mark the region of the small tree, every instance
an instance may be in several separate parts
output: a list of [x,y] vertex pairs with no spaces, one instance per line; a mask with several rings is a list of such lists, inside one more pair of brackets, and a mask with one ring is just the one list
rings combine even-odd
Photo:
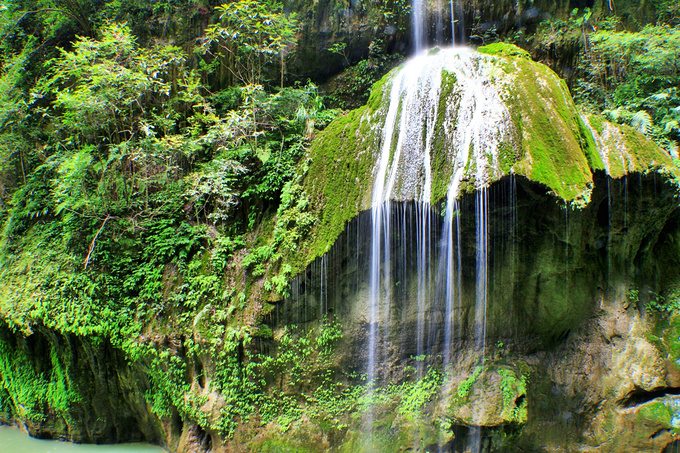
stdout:
[[278,60],[281,66],[281,86],[285,71],[285,59],[292,50],[297,40],[296,35],[299,25],[295,14],[285,15],[281,3],[267,3],[256,0],[239,0],[235,2],[218,6],[217,10],[221,12],[219,24],[213,25],[206,29],[206,34],[202,41],[200,52],[216,56],[218,63],[224,65],[240,85],[258,85],[263,83],[263,67]]

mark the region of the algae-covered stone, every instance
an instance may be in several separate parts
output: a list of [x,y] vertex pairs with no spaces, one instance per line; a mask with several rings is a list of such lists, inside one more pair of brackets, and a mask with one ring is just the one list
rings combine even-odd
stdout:
[[668,154],[651,140],[626,125],[616,125],[596,115],[588,115],[583,118],[585,123],[591,131],[606,171],[613,178],[620,178],[629,173],[642,172],[653,170],[663,173],[667,173],[677,178],[679,174],[678,169]]
[[442,400],[444,416],[459,425],[493,427],[511,423],[516,424],[524,424],[527,419],[527,378],[515,365],[497,364],[477,366],[473,371],[457,384],[455,380],[452,382]]
[[[321,220],[300,258],[307,262],[325,252],[351,218],[370,207],[376,179],[384,179],[384,197],[399,201],[420,200],[435,204],[445,199],[451,190],[456,195],[485,186],[510,174],[521,175],[544,186],[557,197],[581,207],[590,201],[594,170],[605,170],[613,177],[651,169],[674,175],[679,172],[668,156],[650,141],[630,128],[620,128],[593,117],[581,118],[565,84],[549,67],[532,61],[526,52],[510,44],[493,44],[474,51],[467,49],[446,49],[422,55],[394,70],[375,85],[367,105],[335,120],[315,140],[310,151],[310,164],[305,186]],[[386,172],[379,173],[380,155],[389,152]],[[599,122],[594,129],[589,122]]]

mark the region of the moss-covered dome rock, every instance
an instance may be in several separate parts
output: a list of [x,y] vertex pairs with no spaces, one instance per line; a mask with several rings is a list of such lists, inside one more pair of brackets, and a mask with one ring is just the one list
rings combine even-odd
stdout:
[[410,60],[374,85],[368,104],[335,120],[314,141],[310,154],[311,162],[306,184],[321,213],[320,230],[325,238],[315,238],[316,257],[340,233],[345,222],[361,211],[385,200],[416,200],[433,204],[488,185],[508,174],[520,175],[542,184],[557,197],[578,206],[588,204],[595,170],[606,171],[613,177],[655,169],[676,175],[678,171],[669,156],[660,148],[634,130],[607,123],[598,117],[582,118],[576,108],[565,83],[547,66],[532,61],[527,53],[514,45],[499,43],[472,50],[468,48],[434,49]]

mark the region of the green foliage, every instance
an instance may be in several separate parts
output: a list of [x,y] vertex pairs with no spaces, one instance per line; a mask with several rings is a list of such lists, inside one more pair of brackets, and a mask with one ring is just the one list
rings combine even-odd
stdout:
[[[611,121],[629,124],[649,136],[676,157],[680,130],[677,126],[680,115],[680,100],[676,94],[680,81],[680,75],[675,64],[680,57],[680,29],[665,24],[649,25],[636,32],[617,31],[621,26],[615,21],[609,21],[589,37],[591,46],[586,53],[584,67],[585,79],[577,90],[580,97],[605,109],[605,114]],[[602,101],[593,101],[595,92],[602,97]]]
[[[382,78],[386,73],[397,65],[400,60],[399,55],[389,55],[377,51],[368,58],[360,61],[353,66],[347,69],[340,77],[337,82],[338,86],[329,96],[331,105],[344,109],[356,108],[364,104],[368,101],[372,86]],[[375,48],[379,50],[381,43],[374,44]]]
[[627,297],[631,304],[637,305],[639,302],[639,291],[637,290],[630,290],[628,293]]
[[[216,8],[220,15],[221,23],[213,25],[207,28],[198,51],[205,55],[214,55],[221,64],[225,65],[228,70],[240,84],[249,86],[263,83],[263,70],[265,65],[273,63],[278,57],[281,65],[281,83],[283,87],[284,62],[287,55],[296,42],[296,35],[299,25],[294,14],[288,15],[284,13],[282,4],[275,2],[267,2],[255,0],[240,0],[222,5]],[[210,49],[216,49],[215,53]]]
[[44,372],[38,372],[34,366],[33,359],[22,350],[10,344],[4,337],[0,342],[0,366],[1,388],[9,398],[8,405],[14,416],[37,422],[44,420],[46,411],[44,405],[60,416],[67,417],[71,404],[79,401],[80,396],[72,387],[69,376],[54,347],[50,348],[49,364],[41,364],[47,367]]
[[497,372],[501,375],[500,388],[502,393],[503,411],[509,410],[512,412],[507,419],[521,423],[526,421],[526,416],[527,404],[526,397],[518,407],[515,403],[516,395],[525,395],[527,391],[528,378],[523,374],[519,380],[513,372],[503,368],[499,368]]
[[417,416],[427,403],[435,397],[440,390],[442,376],[440,372],[433,367],[429,367],[427,371],[423,377],[417,380],[409,382],[409,381],[403,383],[389,388],[388,393],[400,396],[400,402],[397,411],[400,415],[406,415]]
[[467,399],[472,388],[472,387],[477,381],[483,370],[482,366],[477,366],[471,375],[462,382],[458,387],[456,393],[458,401],[463,401]]
[[57,127],[65,132],[64,141],[68,144],[96,143],[103,137],[109,144],[117,144],[136,136],[153,137],[169,133],[173,117],[168,110],[182,101],[192,102],[198,99],[195,94],[198,84],[192,73],[184,68],[185,58],[179,47],[161,46],[145,49],[138,46],[128,27],[113,23],[102,29],[102,38],[97,40],[85,37],[78,38],[71,51],[61,50],[61,56],[48,62],[49,76],[42,80],[38,87],[38,94],[54,97],[53,106],[62,111]]
[[647,300],[644,305],[645,309],[649,311],[658,313],[664,316],[671,316],[680,312],[680,294],[676,293],[672,293],[666,296],[650,291]]

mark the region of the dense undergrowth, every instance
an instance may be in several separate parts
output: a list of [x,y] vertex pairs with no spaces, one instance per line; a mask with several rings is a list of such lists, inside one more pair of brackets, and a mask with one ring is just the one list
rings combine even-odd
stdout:
[[[299,184],[305,168],[298,165],[315,130],[324,127],[337,113],[325,108],[314,84],[275,87],[261,71],[289,45],[297,26],[294,16],[283,15],[279,6],[243,1],[241,14],[235,17],[225,8],[216,24],[193,51],[159,42],[141,46],[128,25],[111,21],[93,22],[90,36],[76,37],[45,54],[44,48],[73,28],[68,14],[56,23],[29,21],[20,3],[4,6],[3,39],[1,126],[2,231],[0,307],[5,328],[28,335],[39,325],[57,332],[108,341],[124,351],[131,362],[147,363],[152,388],[147,399],[160,417],[177,409],[181,416],[230,432],[236,419],[231,413],[210,422],[199,409],[201,398],[191,391],[184,372],[200,346],[207,347],[220,372],[214,375],[214,389],[233,398],[226,407],[244,417],[252,390],[237,351],[253,334],[260,309],[252,306],[248,285],[264,275],[266,262],[276,271],[264,286],[281,297],[292,269],[279,263],[282,252],[292,250],[316,220],[306,213],[306,201]],[[14,348],[3,348],[3,407],[20,419],[45,410],[42,404],[67,417],[69,401],[77,401],[62,385],[61,363],[55,363],[50,375],[32,376]],[[160,335],[183,336],[186,358],[142,339]],[[216,93],[206,82],[217,71],[227,71],[234,84]],[[241,254],[245,279],[233,282],[228,276],[236,254]],[[47,37],[27,33],[29,26],[40,26]],[[260,234],[267,242],[244,253],[246,245],[256,243]],[[36,382],[17,392],[16,381]],[[264,22],[258,30],[243,17]]]

